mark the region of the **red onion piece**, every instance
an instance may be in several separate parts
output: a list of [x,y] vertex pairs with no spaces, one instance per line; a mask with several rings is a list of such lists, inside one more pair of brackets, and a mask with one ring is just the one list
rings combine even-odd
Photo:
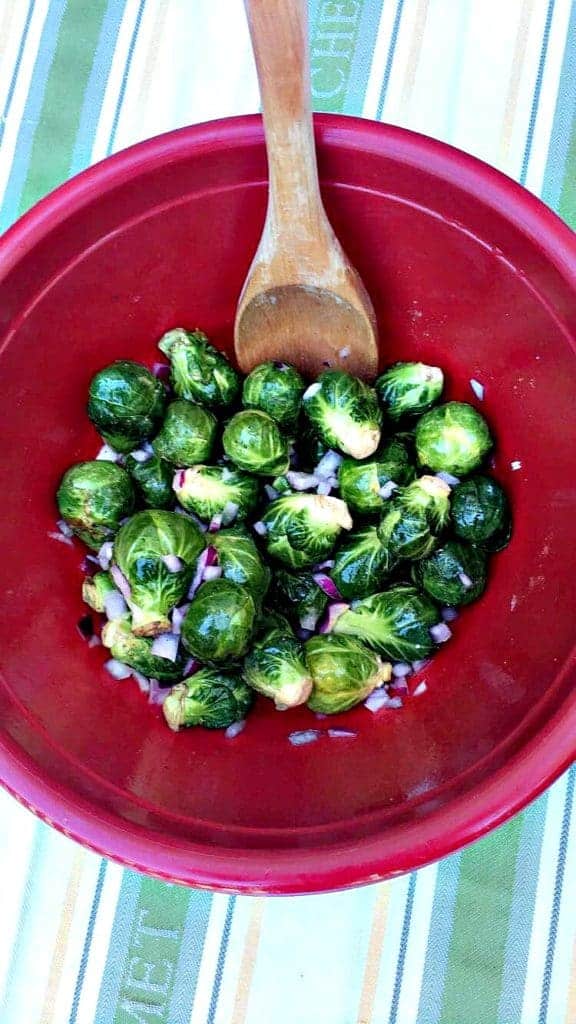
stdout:
[[314,470],[314,474],[321,479],[326,479],[331,477],[336,474],[343,460],[343,456],[336,452],[330,449],[320,460]]
[[307,613],[300,618],[299,622],[301,629],[307,632],[314,631],[318,621],[319,613],[311,611]]
[[322,572],[313,572],[313,578],[315,582],[328,597],[335,601],[342,601],[342,597],[331,577]]
[[337,602],[328,605],[324,616],[320,624],[318,632],[322,634],[330,633],[332,630],[337,620],[343,613],[349,609],[350,605],[343,602]]
[[152,452],[141,449],[136,449],[130,453],[132,457],[136,462],[140,463],[144,463],[150,460],[152,456]]
[[68,523],[64,519],[59,519],[56,524],[59,531],[63,536],[68,537],[73,537],[73,530]]
[[408,675],[412,672],[412,665],[407,663],[395,663],[392,668],[392,675],[397,678],[401,678]]
[[417,673],[423,669],[429,664],[431,659],[420,659],[422,660],[417,660],[412,663],[412,667],[415,673]]
[[132,676],[138,684],[141,693],[148,693],[150,688],[150,680],[146,676],[139,672],[133,669],[132,672]]
[[174,609],[172,613],[172,632],[178,636],[181,632],[181,626],[190,605],[190,603],[188,602]]
[[196,569],[188,593],[188,598],[193,598],[197,590],[204,578],[204,573],[207,567],[214,565],[217,561],[217,551],[213,546],[209,545],[204,550],[199,557],[196,565]]
[[244,729],[246,725],[246,720],[241,720],[232,724],[225,730],[224,735],[226,739],[232,739],[241,733]]
[[384,708],[395,709],[402,707],[403,703],[401,697],[391,697],[386,690],[382,688],[378,688],[372,692],[364,702],[364,706],[372,713],[376,713]]
[[105,662],[104,667],[109,674],[116,680],[123,680],[129,678],[132,674],[132,669],[117,659],[112,658]]
[[222,567],[215,565],[213,566],[207,566],[204,570],[202,579],[205,581],[210,581],[218,579],[222,576]]
[[264,489],[265,493],[269,501],[272,501],[279,497],[279,492],[273,487],[269,484],[265,484]]
[[108,571],[113,555],[113,541],[105,541],[102,545],[98,553],[98,561],[103,571]]
[[430,628],[430,634],[435,643],[441,644],[448,641],[451,637],[452,633],[449,627],[445,622],[441,622]]
[[168,571],[173,573],[180,572],[183,567],[183,563],[181,559],[177,556],[173,554],[162,556],[162,560]]
[[312,397],[320,391],[322,386],[320,382],[314,382],[305,390],[302,397],[305,402]]
[[58,531],[48,531],[48,537],[54,540],[67,545],[73,547],[73,542],[71,538]]
[[306,627],[299,627],[296,631],[296,637],[304,642],[311,638],[312,634],[313,636],[314,628],[310,629]]
[[127,614],[128,610],[124,597],[119,591],[114,591],[106,595],[105,600],[105,613],[109,621],[111,621],[122,618],[123,616]]
[[421,681],[418,685],[414,690],[412,694],[413,697],[419,696],[425,693],[428,689],[427,685],[425,681]]
[[288,737],[290,743],[295,746],[304,745],[318,740],[320,736],[320,730],[308,729],[310,730],[297,731],[291,732]]
[[218,532],[222,525],[222,513],[218,513],[212,517],[208,526],[208,532]]
[[328,736],[332,738],[353,738],[357,736],[357,733],[354,731],[341,729],[337,729],[329,728],[327,731]]
[[87,643],[88,643],[88,647],[92,648],[101,645],[101,639],[95,632],[90,638]]
[[449,486],[454,487],[460,482],[460,478],[457,477],[447,472],[442,471],[438,473],[437,472],[436,477],[441,480]]
[[321,571],[325,569],[329,569],[333,568],[335,563],[334,559],[328,559],[313,566],[313,572],[317,572]]
[[150,704],[161,706],[164,702],[170,692],[170,687],[162,687],[157,679],[151,678],[149,681],[150,686],[149,691],[149,697],[148,699]]
[[194,674],[201,669],[201,663],[195,658],[192,657],[188,659],[184,668],[184,679]]
[[170,365],[166,363],[155,362],[152,368],[152,372],[154,376],[161,380],[168,380],[170,376]]
[[316,489],[316,494],[323,496],[328,496],[331,492],[333,484],[331,482],[333,478],[321,480]]
[[392,682],[388,686],[388,691],[391,696],[405,696],[409,691],[409,687],[405,676],[401,678],[393,678]]
[[222,518],[222,525],[227,526],[234,522],[237,516],[239,509],[239,505],[235,502],[230,501],[225,505],[221,514]]
[[395,482],[390,480],[379,489],[378,493],[381,498],[385,500],[389,499],[398,486]]
[[297,491],[304,491],[313,489],[317,487],[319,483],[319,479],[316,475],[308,473],[289,470],[285,475],[288,482],[293,489]]
[[480,382],[473,378],[469,381],[471,389],[476,397],[481,401],[484,399],[485,389],[483,385]]
[[131,588],[129,582],[121,571],[115,564],[110,567],[110,574],[116,586],[125,600],[129,600],[131,596]]
[[265,523],[261,521],[258,521],[253,524],[253,528],[256,533],[261,536],[266,536],[267,532],[267,527]]
[[163,658],[172,662],[176,661],[180,639],[177,634],[169,633],[165,633],[156,637],[152,643],[151,652],[153,655]]
[[473,582],[471,578],[464,572],[458,573],[458,578],[463,587],[467,589],[471,588],[473,586]]
[[96,461],[108,461],[116,463],[122,461],[122,456],[110,446],[107,444],[103,444],[96,456]]
[[456,620],[459,614],[456,608],[450,607],[445,607],[441,609],[441,614],[443,621],[449,623]]

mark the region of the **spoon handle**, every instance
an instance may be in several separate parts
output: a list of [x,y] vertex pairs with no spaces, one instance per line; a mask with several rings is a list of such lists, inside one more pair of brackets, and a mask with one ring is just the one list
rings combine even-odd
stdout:
[[310,98],[310,73],[307,34],[307,0],[245,0],[245,4],[260,88],[269,170],[269,204],[267,222],[268,229],[285,240],[318,237],[325,227],[325,217],[320,197]]

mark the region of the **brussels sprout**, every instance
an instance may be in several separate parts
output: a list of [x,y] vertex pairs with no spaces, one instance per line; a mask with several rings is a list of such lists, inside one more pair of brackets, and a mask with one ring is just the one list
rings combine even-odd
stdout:
[[476,600],[484,592],[487,575],[487,557],[480,549],[462,542],[449,540],[428,557],[415,565],[412,570],[414,581],[432,597],[441,604],[451,606],[467,605]]
[[216,550],[218,554],[218,564],[222,571],[223,578],[247,589],[257,605],[261,603],[270,585],[271,575],[269,567],[264,563],[256,545],[253,540],[242,528],[236,527],[218,531],[211,536],[210,543]]
[[269,554],[292,568],[303,568],[328,558],[342,529],[350,530],[353,524],[346,505],[341,499],[304,493],[285,495],[270,503],[263,517],[263,523],[266,529],[265,542]]
[[386,494],[386,486],[393,483],[399,487],[410,483],[415,477],[413,447],[411,435],[399,434],[389,440],[368,460],[358,461],[346,457],[339,468],[339,484],[341,497],[353,512],[368,516],[380,513],[384,510],[390,495],[386,498],[381,495],[382,488]]
[[[204,536],[190,519],[172,512],[161,510],[145,510],[135,514],[119,531],[114,543],[114,559],[130,585],[131,593],[128,603],[132,613],[132,627],[135,635],[154,636],[170,630],[169,611],[185,597],[194,573],[198,557],[205,544]],[[176,558],[176,570],[169,562]]]
[[451,505],[451,518],[455,534],[459,537],[492,552],[499,551],[507,545],[511,534],[511,518],[508,498],[499,484],[489,477],[477,476],[457,485],[453,491]]
[[118,590],[116,587],[109,572],[97,572],[94,576],[85,578],[82,585],[82,600],[98,613],[103,613],[105,610],[107,597]]
[[115,450],[124,453],[129,452],[154,433],[162,417],[166,402],[166,393],[163,385],[144,365],[128,360],[119,360],[99,371],[91,380],[89,391],[88,415],[98,431]]
[[394,497],[394,504],[398,504],[407,512],[423,512],[430,529],[435,533],[441,532],[447,525],[450,513],[450,496],[451,488],[445,481],[435,476],[424,475],[401,490]]
[[305,660],[302,646],[295,638],[275,635],[269,636],[260,644],[256,644],[244,661],[244,673],[246,681],[254,690],[274,700],[277,707],[290,708],[305,703],[312,691],[312,681]]
[[337,551],[330,575],[342,597],[348,600],[363,598],[380,589],[386,577],[390,572],[394,564],[388,548],[381,544],[376,527],[366,526],[349,535]]
[[481,414],[469,404],[458,402],[449,402],[431,410],[423,415],[416,425],[415,438],[417,455],[420,464],[429,468],[435,472],[443,471],[460,476],[468,474],[478,467],[492,447],[493,443],[487,423]]
[[164,335],[158,344],[159,349],[171,360],[171,381],[174,391],[178,397],[217,409],[229,407],[235,402],[240,392],[240,378],[225,356],[210,344],[206,335],[200,331],[189,332],[177,327]]
[[129,476],[126,471],[114,463],[96,460],[79,463],[73,466],[64,473],[56,495],[57,504],[61,516],[81,540],[94,550],[98,550],[104,541],[116,531],[121,520],[132,513],[134,505],[134,490]]
[[305,572],[292,573],[279,568],[274,575],[275,592],[278,604],[285,610],[287,615],[292,615],[300,627],[307,629],[314,629],[318,620],[324,611],[328,600],[327,596],[315,581],[311,572]]
[[305,657],[313,682],[313,691],[307,705],[314,713],[335,714],[345,711],[364,700],[374,689],[391,679],[391,666],[381,661],[380,657],[361,642],[350,636],[328,634],[313,637],[305,643]]
[[186,509],[194,513],[201,519],[208,522],[216,515],[223,513],[228,506],[236,506],[235,517],[240,520],[245,519],[256,507],[260,494],[259,483],[255,478],[239,470],[225,466],[213,466],[197,465],[184,470],[179,470],[174,476],[173,489],[181,505]]
[[397,420],[405,416],[418,416],[432,407],[441,397],[444,381],[444,376],[441,368],[417,362],[398,362],[391,366],[376,380],[375,388],[384,410],[390,419]]
[[254,644],[268,642],[271,638],[288,637],[295,637],[292,628],[288,620],[284,615],[266,608],[261,611],[258,615],[255,623],[254,634]]
[[190,653],[202,661],[211,662],[219,662],[240,658],[245,654],[253,631],[256,609],[254,600],[246,589],[226,579],[220,578],[203,584],[192,601],[182,624],[182,636],[184,644]]
[[173,468],[166,462],[161,459],[156,455],[152,455],[144,461],[139,461],[130,454],[125,461],[126,468],[134,482],[144,504],[153,508],[162,509],[170,507],[173,503],[174,498],[172,487]]
[[343,613],[336,621],[333,628],[334,633],[354,636],[393,661],[410,662],[427,658],[432,652],[435,646],[430,633],[430,628],[439,622],[439,610],[427,595],[420,594],[416,588],[407,584],[398,584],[385,591],[374,594]]
[[391,564],[400,559],[418,559],[424,557],[432,551],[436,545],[437,539],[431,531],[426,513],[422,510],[415,509],[411,511],[403,507],[400,502],[393,501],[386,512],[377,528],[378,537],[381,543],[387,551]]
[[216,669],[204,668],[171,689],[163,704],[163,712],[167,723],[172,730],[177,731],[184,726],[200,726],[211,729],[223,729],[244,718],[252,706],[254,699],[253,691],[237,674],[229,672],[224,673]]
[[223,446],[227,455],[239,468],[257,475],[275,476],[286,472],[289,466],[289,442],[282,434],[276,422],[267,414],[259,410],[244,410],[233,416],[226,425],[223,435]]
[[123,617],[106,623],[102,631],[102,643],[110,649],[112,656],[147,677],[157,679],[161,682],[176,682],[183,678],[186,659],[180,652],[174,661],[152,654],[153,639],[135,635],[132,631],[129,617]]
[[213,414],[206,409],[190,401],[173,401],[168,407],[162,427],[151,444],[157,456],[177,467],[190,466],[210,458],[216,437],[217,421]]
[[374,391],[359,379],[341,370],[327,370],[320,375],[317,382],[304,393],[303,410],[320,438],[331,448],[335,448],[357,459],[362,459],[372,454],[377,448],[380,441],[380,430],[382,422],[382,414]]
[[255,367],[244,381],[242,399],[242,403],[245,408],[259,409],[271,416],[284,430],[291,430],[296,424],[300,410],[305,384],[301,376],[291,365],[280,362],[267,362]]

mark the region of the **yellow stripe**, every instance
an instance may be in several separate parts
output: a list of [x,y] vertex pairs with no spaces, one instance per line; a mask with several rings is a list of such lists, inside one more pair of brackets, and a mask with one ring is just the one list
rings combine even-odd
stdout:
[[378,893],[374,905],[371,930],[367,953],[361,994],[358,1011],[357,1024],[371,1024],[374,1006],[375,996],[379,973],[381,956],[387,923],[391,886],[391,882],[383,882],[378,887]]
[[414,20],[410,45],[407,57],[398,111],[397,120],[403,115],[411,101],[415,83],[417,70],[421,54],[429,7],[429,0],[419,0]]
[[170,4],[161,1],[157,8],[149,38],[147,53],[138,55],[138,60],[133,62],[133,69],[138,65],[142,70],[142,76],[137,93],[137,99],[130,113],[131,136],[134,140],[146,137],[146,124],[151,90],[160,80],[162,75],[166,73],[166,69],[160,66],[160,43],[169,11]]
[[230,1024],[244,1024],[246,1017],[251,986],[258,949],[265,903],[265,899],[256,896],[254,900],[246,933],[232,1016]]
[[86,856],[86,851],[79,849],[75,853],[71,868],[58,928],[44,998],[42,1010],[38,1024],[52,1024],[54,1017],[54,1011],[66,953],[70,930],[79,890],[84,863]]
[[500,146],[500,163],[505,166],[507,162],[513,133],[515,117],[526,53],[526,48],[530,25],[534,7],[534,0],[523,0],[517,31],[513,56],[510,73],[510,77],[504,112]]

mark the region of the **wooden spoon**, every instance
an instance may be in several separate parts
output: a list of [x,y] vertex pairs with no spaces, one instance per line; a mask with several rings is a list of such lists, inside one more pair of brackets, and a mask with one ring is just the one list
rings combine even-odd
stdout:
[[360,278],[348,260],[329,223],[320,196],[311,111],[306,0],[245,0],[260,86],[269,170],[269,199],[263,233],[241,295],[235,321],[235,349],[240,368],[247,373],[257,364],[269,360],[286,360],[309,376],[316,376],[329,366],[342,368],[365,379],[373,376],[377,368],[377,332],[374,310]]

